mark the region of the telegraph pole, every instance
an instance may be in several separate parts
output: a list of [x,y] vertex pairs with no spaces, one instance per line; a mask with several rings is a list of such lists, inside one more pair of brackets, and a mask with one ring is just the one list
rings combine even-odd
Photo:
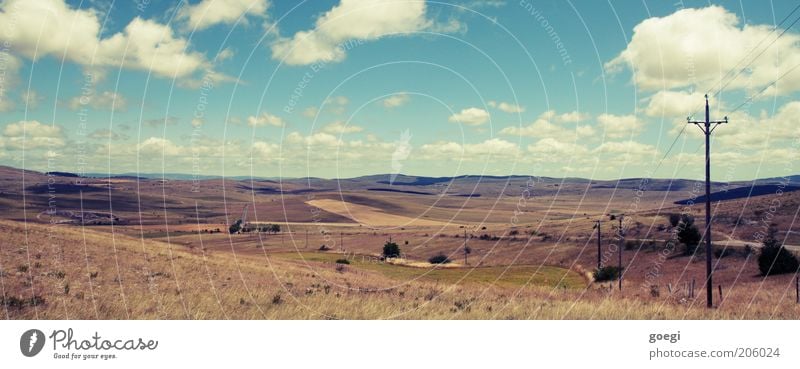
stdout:
[[705,98],[705,121],[693,121],[687,117],[687,124],[694,124],[699,127],[705,136],[705,208],[706,212],[705,216],[706,226],[705,234],[706,248],[706,270],[707,308],[713,308],[712,259],[711,222],[710,175],[710,137],[713,131],[719,124],[728,123],[728,119],[726,116],[723,120],[711,121],[709,111],[708,96],[706,93]]
[[597,245],[597,269],[600,270],[602,266],[601,253],[601,232],[600,228],[601,224],[601,220],[599,219],[595,221],[596,223],[595,227],[597,228],[597,238],[598,236]]
[[621,292],[622,289],[622,282],[623,276],[622,261],[623,257],[622,257],[624,246],[624,239],[623,222],[624,214],[620,214],[618,218],[619,222],[619,237],[620,241],[619,241],[618,264],[618,271],[619,275],[618,282],[618,287]]

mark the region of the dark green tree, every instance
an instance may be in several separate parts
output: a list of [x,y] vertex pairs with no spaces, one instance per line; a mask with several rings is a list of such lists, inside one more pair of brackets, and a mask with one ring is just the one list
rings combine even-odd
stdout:
[[763,240],[761,252],[758,258],[758,263],[761,274],[765,276],[789,273],[796,273],[800,267],[797,257],[793,253],[789,251],[775,238],[776,230],[771,226],[767,235]]
[[387,258],[396,258],[400,256],[401,252],[399,247],[396,243],[389,241],[391,242],[386,242],[383,248],[383,256]]

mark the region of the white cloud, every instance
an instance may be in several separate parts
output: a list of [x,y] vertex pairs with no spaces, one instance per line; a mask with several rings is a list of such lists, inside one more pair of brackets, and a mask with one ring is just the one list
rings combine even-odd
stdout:
[[127,107],[127,99],[119,93],[110,91],[102,91],[104,92],[86,95],[76,96],[71,99],[68,104],[69,108],[76,111],[82,107],[91,107],[98,110],[125,110]]
[[490,157],[498,157],[515,158],[520,155],[519,145],[502,139],[493,138],[482,142],[473,144],[462,144],[454,142],[443,141],[422,145],[419,150],[426,159],[439,160],[476,160],[487,159]]
[[528,151],[539,156],[543,156],[546,158],[564,158],[583,159],[589,152],[588,148],[579,144],[566,142],[553,138],[548,137],[540,140],[533,144],[528,146]]
[[553,110],[542,113],[532,124],[525,126],[514,126],[506,127],[500,130],[500,134],[512,136],[521,136],[543,138],[556,138],[563,139],[571,137],[576,137],[583,138],[595,135],[595,129],[588,125],[578,125],[576,122],[574,129],[567,128],[564,124],[557,124],[552,122],[565,123],[576,119],[576,114],[572,113],[558,114]]
[[577,123],[589,119],[590,115],[587,113],[583,113],[576,111],[571,111],[573,112],[564,113],[555,117],[555,121],[563,123]]
[[612,141],[608,141],[603,143],[592,151],[596,153],[620,155],[628,160],[636,159],[641,161],[652,159],[650,158],[658,152],[654,146],[633,141],[626,141],[620,142]]
[[3,131],[3,141],[5,141],[5,146],[12,149],[23,149],[28,150],[46,147],[51,148],[63,147],[66,144],[61,126],[43,124],[37,121],[18,121],[18,122],[7,124]]
[[7,40],[13,51],[31,59],[36,59],[49,55],[59,58],[63,58],[87,67],[121,66],[134,69],[149,71],[161,77],[186,77],[201,69],[208,67],[208,63],[202,53],[187,51],[189,47],[188,41],[175,35],[170,27],[153,21],[136,17],[119,32],[101,39],[101,22],[96,11],[92,9],[74,9],[61,0],[9,0],[0,4],[0,24],[13,25],[14,32],[6,33]]
[[318,107],[313,106],[309,106],[303,110],[301,114],[305,117],[310,119],[316,117],[319,111]]
[[[155,137],[151,137],[137,145],[137,149],[140,155],[149,156],[178,156],[186,154],[186,149],[165,138]],[[114,150],[113,146],[111,150]]]
[[520,113],[525,111],[525,108],[515,104],[504,102],[489,101],[488,104],[490,107],[495,108],[507,113]]
[[267,126],[284,127],[285,123],[282,118],[268,113],[263,111],[260,115],[256,116],[250,116],[246,119],[249,126],[254,127]]
[[238,21],[241,23],[246,21],[245,16],[253,16],[265,18],[270,4],[267,0],[203,0],[191,6],[187,4],[180,8],[176,17],[178,20],[186,22],[186,27],[190,30],[202,30],[217,24],[232,24]]
[[[771,25],[742,24],[736,15],[717,5],[698,9],[691,8],[679,10],[669,16],[648,18],[635,26],[631,41],[619,55],[604,65],[612,73],[626,67],[633,69],[633,80],[641,89],[654,90],[694,86],[699,90],[709,90],[718,79],[737,65],[755,45],[766,38],[770,41],[775,38],[774,34],[767,38],[772,30]],[[756,89],[769,84],[778,76],[800,62],[800,35],[788,32],[750,65],[753,70],[745,72],[727,87],[734,88]],[[800,89],[800,72],[781,80],[780,87],[783,93]],[[752,53],[746,60],[751,60],[758,53]]]
[[452,115],[447,119],[451,122],[460,123],[467,125],[474,126],[481,125],[489,121],[490,115],[488,111],[478,108],[473,107],[464,109],[459,112]]
[[260,159],[264,159],[268,160],[275,159],[278,155],[280,151],[280,147],[275,144],[261,141],[257,141],[253,143],[251,151],[251,155]]
[[31,89],[26,91],[22,92],[21,97],[22,103],[26,105],[29,110],[33,110],[37,108],[39,104],[44,98],[38,94],[35,90]]
[[337,146],[340,142],[337,137],[331,134],[322,132],[315,133],[309,136],[305,136],[298,132],[290,132],[286,137],[285,141],[290,144],[301,144],[307,146],[321,145],[324,146]]
[[347,49],[354,46],[349,40],[374,40],[389,35],[415,33],[433,24],[426,17],[426,3],[422,0],[342,0],[339,4],[317,18],[314,30],[300,31],[288,38],[279,38],[271,47],[272,57],[291,65],[304,65],[320,62],[338,62],[345,58]]
[[598,124],[605,133],[606,137],[614,139],[618,138],[635,137],[642,133],[644,129],[644,123],[634,115],[624,115],[602,114],[597,117]]
[[21,63],[19,59],[8,53],[6,49],[0,49],[0,70],[3,70],[0,74],[0,112],[6,112],[10,111],[14,108],[14,104],[10,98],[8,93],[19,83],[19,70],[21,66]]
[[338,134],[355,133],[360,132],[364,130],[362,127],[354,125],[349,124],[342,121],[336,121],[322,128],[323,132],[334,134]]
[[410,100],[410,96],[405,93],[399,93],[387,98],[382,101],[384,107],[389,108],[393,108],[401,106],[406,104]]
[[[681,91],[660,90],[648,98],[649,102],[645,110],[646,115],[654,117],[677,118],[686,118],[687,115],[704,106],[705,100],[703,94],[698,92],[692,93]],[[709,103],[718,109],[721,107],[712,99]]]

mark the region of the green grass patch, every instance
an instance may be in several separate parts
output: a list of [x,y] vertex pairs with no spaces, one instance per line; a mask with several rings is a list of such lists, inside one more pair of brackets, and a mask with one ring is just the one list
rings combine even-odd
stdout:
[[[404,281],[414,279],[447,283],[482,284],[492,284],[515,287],[530,285],[569,288],[585,288],[586,282],[578,273],[561,267],[528,265],[474,267],[458,268],[433,266],[426,268],[397,265],[381,262],[375,257],[356,255],[347,255],[346,259],[350,262],[351,267],[380,273],[390,278]],[[270,256],[284,259],[317,263],[333,264],[339,259],[345,258],[345,255],[336,253],[322,253],[306,252],[300,253],[289,252],[271,254]]]

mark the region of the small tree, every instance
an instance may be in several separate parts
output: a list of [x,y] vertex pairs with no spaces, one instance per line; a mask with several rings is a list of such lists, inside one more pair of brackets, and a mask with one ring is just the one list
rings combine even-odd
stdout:
[[770,226],[768,234],[762,242],[763,246],[760,254],[758,258],[758,263],[761,274],[765,276],[797,272],[800,265],[796,256],[785,248],[775,237],[776,230]]
[[396,258],[400,256],[401,252],[399,247],[396,243],[392,242],[386,242],[383,248],[383,256],[387,258]]
[[237,220],[236,222],[229,227],[229,232],[232,234],[236,233],[240,231],[242,227],[241,226],[241,220]]
[[277,233],[281,232],[281,228],[280,225],[276,224],[272,224],[270,227],[270,231],[274,233]]

